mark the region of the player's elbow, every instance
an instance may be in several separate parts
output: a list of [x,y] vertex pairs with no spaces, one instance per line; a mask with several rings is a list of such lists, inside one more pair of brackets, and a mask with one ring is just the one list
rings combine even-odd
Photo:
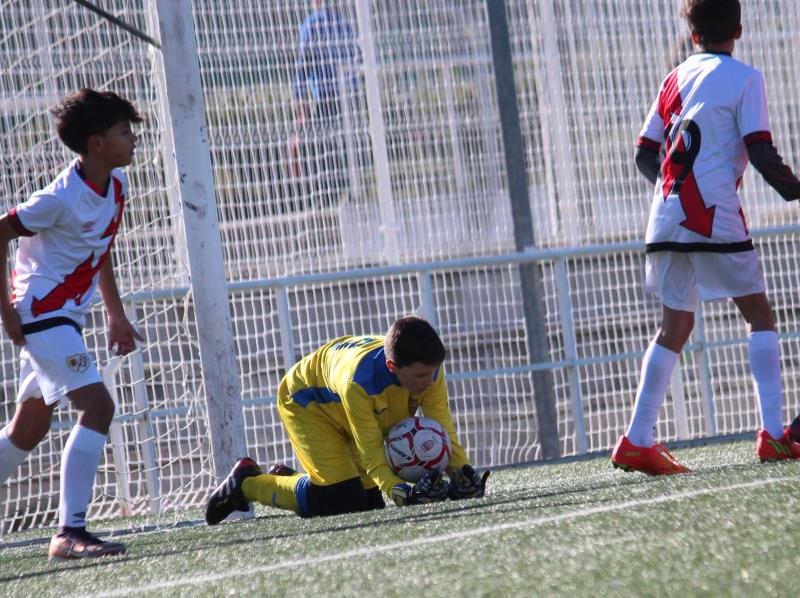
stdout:
[[800,181],[795,174],[784,162],[777,150],[771,142],[756,142],[747,146],[749,161],[771,187],[786,201],[800,200]]
[[651,184],[655,184],[658,179],[661,164],[658,152],[650,148],[642,146],[637,146],[634,156],[634,161],[637,168],[648,180]]
[[19,237],[19,233],[14,229],[9,220],[8,214],[0,215],[0,244],[5,248],[9,242]]

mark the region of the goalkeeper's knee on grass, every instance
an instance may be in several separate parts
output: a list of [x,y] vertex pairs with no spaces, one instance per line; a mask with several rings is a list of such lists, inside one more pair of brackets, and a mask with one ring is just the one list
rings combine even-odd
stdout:
[[302,507],[301,516],[324,516],[366,511],[385,507],[382,495],[379,489],[375,487],[365,489],[360,478],[356,477],[325,486],[313,484],[309,482],[304,487],[298,486],[298,495],[301,500]]
[[282,475],[263,474],[246,478],[242,483],[242,489],[245,499],[249,502],[257,502],[264,505],[291,511],[305,517],[333,515],[384,508],[385,504],[378,488],[364,489],[360,478],[354,478],[326,486],[314,485],[306,474]]

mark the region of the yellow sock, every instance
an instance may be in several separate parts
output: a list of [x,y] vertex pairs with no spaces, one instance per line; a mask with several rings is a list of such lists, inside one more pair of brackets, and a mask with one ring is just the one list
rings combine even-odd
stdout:
[[247,502],[258,502],[264,505],[299,513],[300,511],[295,491],[298,481],[306,475],[298,474],[290,476],[281,476],[269,474],[264,474],[257,476],[246,477],[242,484],[242,490]]

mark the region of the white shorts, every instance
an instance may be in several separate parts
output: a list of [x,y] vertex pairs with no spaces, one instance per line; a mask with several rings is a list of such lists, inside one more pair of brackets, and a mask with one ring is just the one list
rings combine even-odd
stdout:
[[43,397],[46,404],[51,405],[65,398],[67,393],[91,384],[102,382],[102,378],[78,331],[69,325],[62,325],[42,331],[25,335],[26,344],[20,350],[20,373],[17,400],[18,404],[31,397]]
[[676,310],[694,312],[698,306],[699,300],[708,301],[746,296],[765,292],[766,288],[762,269],[756,251],[748,251],[733,253],[720,253],[660,251],[646,254],[646,266],[645,287],[647,291],[655,294],[666,307]]

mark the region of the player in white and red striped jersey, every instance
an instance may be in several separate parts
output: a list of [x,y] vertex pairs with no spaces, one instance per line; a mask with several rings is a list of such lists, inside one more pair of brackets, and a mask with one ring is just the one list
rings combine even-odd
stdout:
[[800,457],[800,445],[790,441],[781,419],[782,390],[778,338],[761,268],[746,221],[737,188],[749,160],[770,185],[786,200],[800,199],[800,181],[784,163],[772,142],[763,77],[758,70],[734,59],[731,54],[742,33],[740,0],[684,0],[682,10],[697,51],[668,74],[648,115],[637,142],[636,165],[655,186],[646,235],[646,288],[660,297],[664,310],[660,328],[645,354],[632,420],[625,436],[621,436],[611,457],[614,466],[654,474],[687,472],[662,446],[654,443],[654,428],[674,367],[694,325],[694,313],[700,300],[733,299],[749,326],[749,357],[760,406],[762,427],[757,436],[756,454],[763,462]]
[[12,300],[23,325],[28,328],[45,326],[57,318],[65,318],[82,329],[90,305],[87,299],[93,295],[98,281],[98,275],[109,256],[122,216],[127,189],[127,179],[120,169],[111,170],[108,188],[100,190],[85,176],[80,159],[76,159],[44,189],[33,194],[29,200],[8,212],[8,222],[21,238],[16,255],[12,285],[13,293]]
[[111,251],[122,217],[128,184],[120,168],[131,163],[137,140],[130,124],[143,121],[132,105],[114,93],[83,89],[66,97],[52,111],[60,140],[79,155],[52,183],[0,217],[0,265],[7,262],[9,241],[19,238],[10,295],[5,266],[0,269],[0,311],[4,330],[15,344],[20,346],[20,373],[15,416],[0,432],[0,484],[13,472],[48,433],[54,408],[66,398],[80,414],[63,451],[60,482],[59,531],[49,543],[50,561],[117,555],[125,552],[123,544],[102,541],[86,531],[86,512],[115,406],[85,345],[81,333],[94,291],[98,286],[107,312],[109,346],[122,356],[134,350],[136,339],[143,340],[125,315],[114,277]]

